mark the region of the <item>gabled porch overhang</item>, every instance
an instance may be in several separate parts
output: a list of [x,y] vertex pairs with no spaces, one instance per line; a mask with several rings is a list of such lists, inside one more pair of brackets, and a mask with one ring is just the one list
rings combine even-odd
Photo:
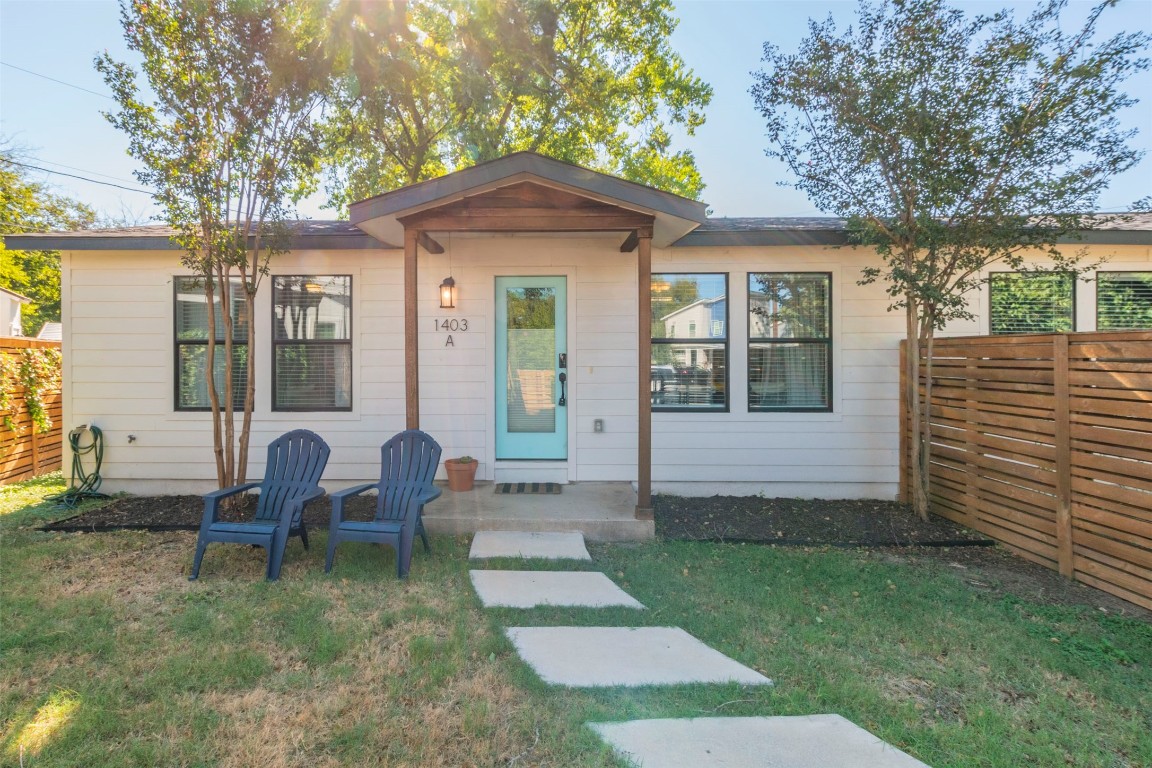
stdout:
[[648,329],[651,313],[650,275],[653,245],[666,247],[695,229],[705,220],[705,204],[531,153],[520,153],[355,203],[350,208],[351,223],[385,243],[404,243],[406,427],[419,428],[419,369],[417,301],[419,248],[435,254],[445,251],[437,238],[449,233],[621,233],[621,253],[637,253],[637,390],[638,422],[636,518],[651,519],[651,399],[650,384],[651,344]]

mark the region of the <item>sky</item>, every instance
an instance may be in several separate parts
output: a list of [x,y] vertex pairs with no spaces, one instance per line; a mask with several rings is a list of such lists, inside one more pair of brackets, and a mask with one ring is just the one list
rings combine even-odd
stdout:
[[[113,218],[134,223],[151,221],[157,210],[132,174],[135,163],[126,153],[128,141],[100,115],[116,105],[91,61],[106,49],[117,59],[131,60],[122,39],[116,2],[108,0],[0,0],[0,137],[26,150],[24,162],[46,170],[30,171],[32,178]],[[762,45],[769,41],[790,52],[806,34],[809,16],[821,20],[831,14],[841,28],[853,22],[857,2],[814,0],[674,0],[680,24],[671,41],[688,66],[715,89],[706,124],[691,137],[680,135],[676,147],[693,151],[706,186],[702,196],[713,216],[807,216],[820,214],[799,191],[778,184],[789,179],[785,167],[763,154],[767,143],[764,126],[749,94],[754,72],[761,67]],[[1141,101],[1122,117],[1123,124],[1141,131],[1133,144],[1149,153],[1137,167],[1116,179],[1100,198],[1100,210],[1124,210],[1136,199],[1152,194],[1152,71],[1132,77],[1124,88]],[[1152,0],[1125,0],[1105,13],[1101,33],[1110,35],[1122,30],[1152,31]],[[1034,4],[952,0],[969,13],[991,13],[1007,5],[1023,16]],[[1064,15],[1065,29],[1076,28],[1094,5],[1094,0],[1072,0]],[[300,204],[300,214],[307,218],[335,218],[320,194]]]

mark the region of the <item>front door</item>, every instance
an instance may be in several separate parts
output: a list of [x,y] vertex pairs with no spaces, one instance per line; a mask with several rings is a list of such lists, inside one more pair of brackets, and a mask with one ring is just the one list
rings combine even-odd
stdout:
[[496,459],[537,459],[558,460],[567,459],[566,278],[562,276],[545,277],[496,277]]

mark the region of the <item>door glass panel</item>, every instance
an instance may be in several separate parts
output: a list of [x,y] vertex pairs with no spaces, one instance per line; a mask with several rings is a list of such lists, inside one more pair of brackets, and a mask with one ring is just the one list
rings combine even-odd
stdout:
[[543,287],[507,288],[506,298],[507,314],[507,432],[552,433],[556,428],[556,409],[554,391],[556,376],[556,289]]

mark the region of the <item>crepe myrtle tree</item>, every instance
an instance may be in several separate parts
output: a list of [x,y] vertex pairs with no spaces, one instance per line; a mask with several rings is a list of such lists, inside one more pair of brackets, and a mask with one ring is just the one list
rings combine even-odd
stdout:
[[[793,177],[784,183],[804,191],[820,210],[847,219],[850,243],[875,247],[883,265],[864,269],[860,284],[883,282],[891,301],[889,310],[905,310],[907,341],[906,391],[912,432],[912,504],[921,518],[927,515],[931,433],[927,411],[931,395],[931,356],[934,334],[952,320],[971,317],[966,296],[983,282],[988,266],[999,263],[1012,270],[1035,269],[1030,260],[1044,256],[1058,272],[1080,271],[1079,254],[1058,251],[1057,242],[1109,221],[1109,217],[1087,215],[1112,177],[1134,166],[1142,155],[1127,144],[1135,131],[1122,128],[1118,115],[1135,101],[1119,90],[1126,77],[1147,67],[1148,34],[1130,31],[1099,40],[1098,22],[1115,0],[1097,4],[1073,33],[1060,31],[1064,0],[1040,4],[1021,22],[1009,11],[971,17],[939,0],[891,0],[859,7],[856,27],[840,32],[832,20],[809,22],[809,33],[793,54],[765,44],[762,70],[755,72],[751,93],[767,127],[770,144],[765,153],[784,162]],[[923,359],[927,360],[927,389],[922,399],[918,374]]]
[[[134,67],[103,54],[94,61],[120,105],[105,117],[130,137],[129,154],[142,164],[136,178],[149,187],[184,252],[181,263],[201,278],[207,308],[206,388],[210,404],[218,482],[221,488],[245,482],[257,366],[249,364],[235,372],[234,340],[237,318],[248,350],[255,349],[254,301],[271,258],[287,249],[289,200],[299,199],[315,186],[319,141],[317,123],[331,81],[324,41],[324,5],[306,0],[121,0],[121,21],[128,47],[141,57],[140,69],[151,93],[141,92]],[[242,392],[236,392],[231,382],[242,373]],[[238,435],[235,424],[237,408],[243,413]],[[234,306],[244,315],[233,318]]]

